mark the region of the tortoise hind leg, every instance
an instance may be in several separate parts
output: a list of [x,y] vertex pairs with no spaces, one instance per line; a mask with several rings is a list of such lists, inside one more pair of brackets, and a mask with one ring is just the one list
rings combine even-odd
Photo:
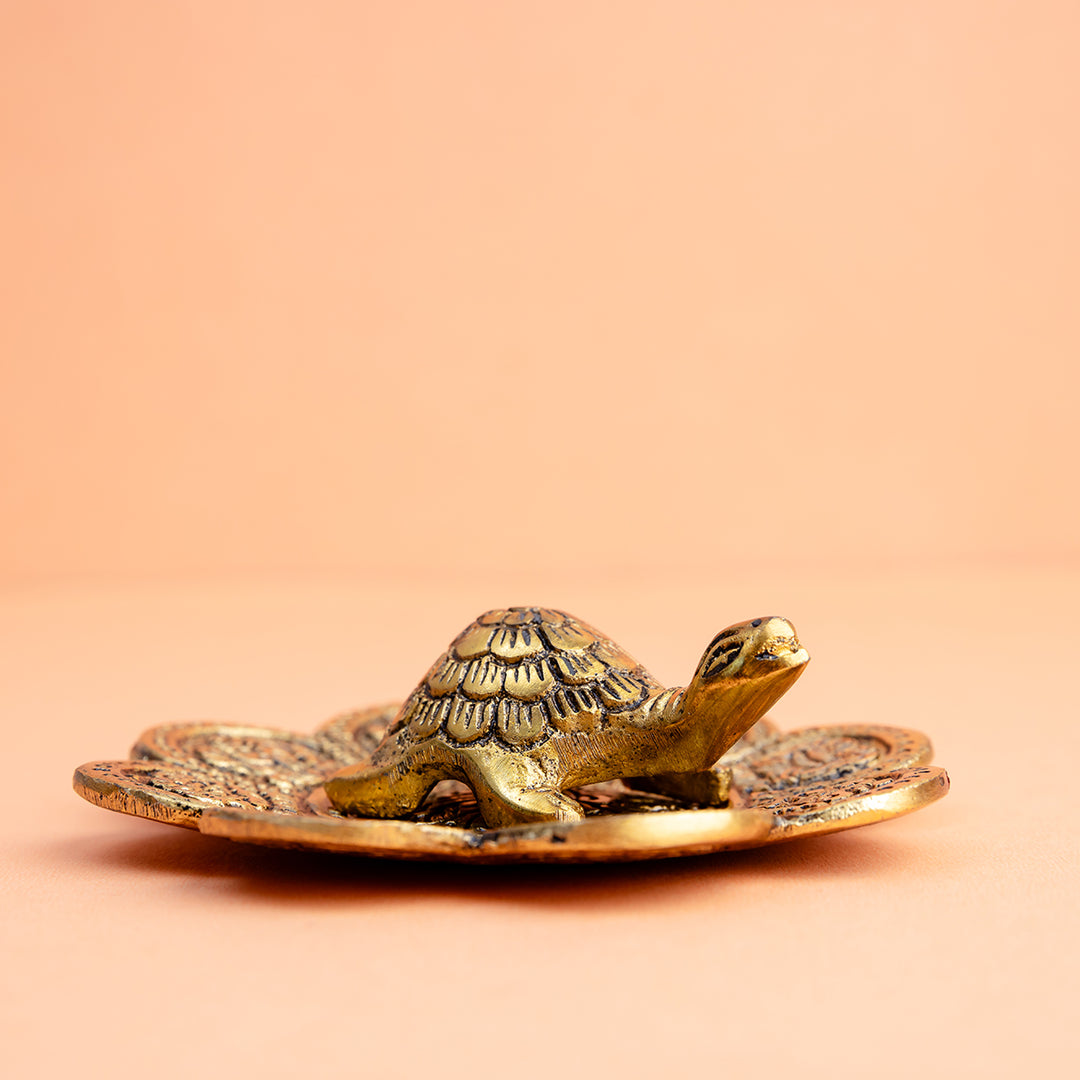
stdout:
[[381,766],[366,764],[349,767],[336,773],[324,783],[324,789],[328,799],[336,810],[343,813],[369,817],[400,818],[411,814],[419,807],[436,783],[451,775],[441,763],[423,759],[418,754],[412,753],[393,764]]
[[467,770],[469,783],[475,793],[484,821],[491,827],[503,827],[537,822],[580,821],[585,817],[584,810],[578,802],[555,788],[543,782],[538,770],[531,770],[508,755],[488,761],[471,761]]

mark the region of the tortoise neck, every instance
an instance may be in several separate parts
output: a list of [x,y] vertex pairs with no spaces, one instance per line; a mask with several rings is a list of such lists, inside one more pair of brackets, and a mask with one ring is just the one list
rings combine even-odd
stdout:
[[646,700],[641,706],[641,724],[650,728],[662,729],[677,725],[683,717],[683,703],[686,687],[672,687],[659,692]]
[[643,733],[644,743],[643,750],[647,756],[641,763],[647,767],[644,771],[650,775],[662,772],[684,771],[692,768],[696,749],[694,745],[696,733],[692,722],[688,722],[685,703],[688,687],[671,687],[650,697],[642,705],[635,724]]
[[652,694],[635,709],[609,715],[608,722],[602,730],[587,736],[577,732],[558,733],[551,743],[559,760],[561,773],[568,785],[599,782],[633,775],[670,771],[690,767],[681,765],[683,754],[679,746],[687,740],[681,722],[684,687],[675,687]]
[[696,760],[702,763],[697,768],[710,767],[775,704],[801,672],[802,665],[779,670],[766,678],[751,680],[737,680],[712,686],[702,685],[695,679],[684,696],[682,714],[679,726],[684,735],[686,748],[691,748]]

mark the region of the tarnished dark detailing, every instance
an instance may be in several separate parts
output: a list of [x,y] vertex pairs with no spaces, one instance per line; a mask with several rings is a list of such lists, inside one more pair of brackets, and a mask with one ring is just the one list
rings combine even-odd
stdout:
[[344,713],[311,734],[212,723],[170,724],[148,730],[135,745],[131,760],[91,762],[75,771],[74,787],[82,797],[102,807],[241,841],[400,858],[488,862],[572,862],[652,859],[742,848],[869,824],[920,808],[948,792],[946,772],[929,766],[931,745],[919,732],[866,725],[780,733],[762,716],[800,674],[808,659],[790,623],[773,616],[725,628],[709,643],[688,686],[665,689],[628,653],[587,624],[553,608],[513,608],[485,613],[457,636],[405,703]]
[[329,802],[342,813],[399,819],[415,812],[438,782],[453,778],[472,789],[488,826],[583,819],[586,811],[567,789],[631,776],[638,787],[714,806],[727,805],[731,774],[711,767],[791,685],[809,658],[790,623],[777,617],[761,618],[724,629],[707,648],[688,687],[666,689],[620,646],[581,620],[555,609],[520,607],[486,612],[461,632],[412,693],[369,762],[340,771],[324,785]]
[[473,792],[462,785],[444,783],[405,821],[341,817],[326,802],[320,784],[344,764],[363,761],[384,738],[398,705],[344,714],[312,734],[218,724],[172,724],[149,730],[134,748],[132,761],[92,762],[75,771],[75,790],[89,801],[106,808],[241,841],[400,858],[484,862],[615,861],[660,858],[749,847],[868,824],[912,811],[944,795],[949,783],[943,770],[930,767],[930,743],[916,731],[867,726],[812,729],[790,733],[778,733],[767,720],[757,723],[723,758],[716,768],[733,774],[731,809],[710,809],[672,796],[640,791],[615,781],[570,792],[585,811],[585,820],[491,829],[484,824]]

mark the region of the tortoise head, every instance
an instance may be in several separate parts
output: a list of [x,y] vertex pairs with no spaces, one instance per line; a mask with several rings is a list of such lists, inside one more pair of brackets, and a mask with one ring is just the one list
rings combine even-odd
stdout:
[[706,736],[710,753],[718,746],[710,765],[759,720],[795,681],[810,658],[801,646],[792,623],[780,617],[764,617],[731,626],[716,635],[705,651],[684,697],[683,717]]

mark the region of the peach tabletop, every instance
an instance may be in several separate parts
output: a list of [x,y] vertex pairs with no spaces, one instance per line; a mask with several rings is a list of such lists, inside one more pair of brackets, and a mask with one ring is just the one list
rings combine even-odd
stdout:
[[[1060,1076],[1077,1053],[1077,849],[1073,810],[1080,571],[1077,422],[1080,253],[1080,9],[1068,2],[473,2],[10,2],[0,6],[0,289],[0,409],[0,708],[10,769],[3,785],[2,1056],[12,1076],[59,1077],[81,1071],[198,1076],[550,1077],[699,1075]],[[686,680],[705,642],[725,623],[775,611],[794,619],[815,661],[773,716],[783,726],[872,721],[927,730],[954,783],[949,799],[899,822],[767,850],[622,868],[450,868],[251,849],[95,810],[69,792],[75,764],[121,755],[149,723],[209,717],[307,730],[346,706],[401,698],[457,629],[486,606],[536,602],[567,608],[604,628],[671,684]]]

